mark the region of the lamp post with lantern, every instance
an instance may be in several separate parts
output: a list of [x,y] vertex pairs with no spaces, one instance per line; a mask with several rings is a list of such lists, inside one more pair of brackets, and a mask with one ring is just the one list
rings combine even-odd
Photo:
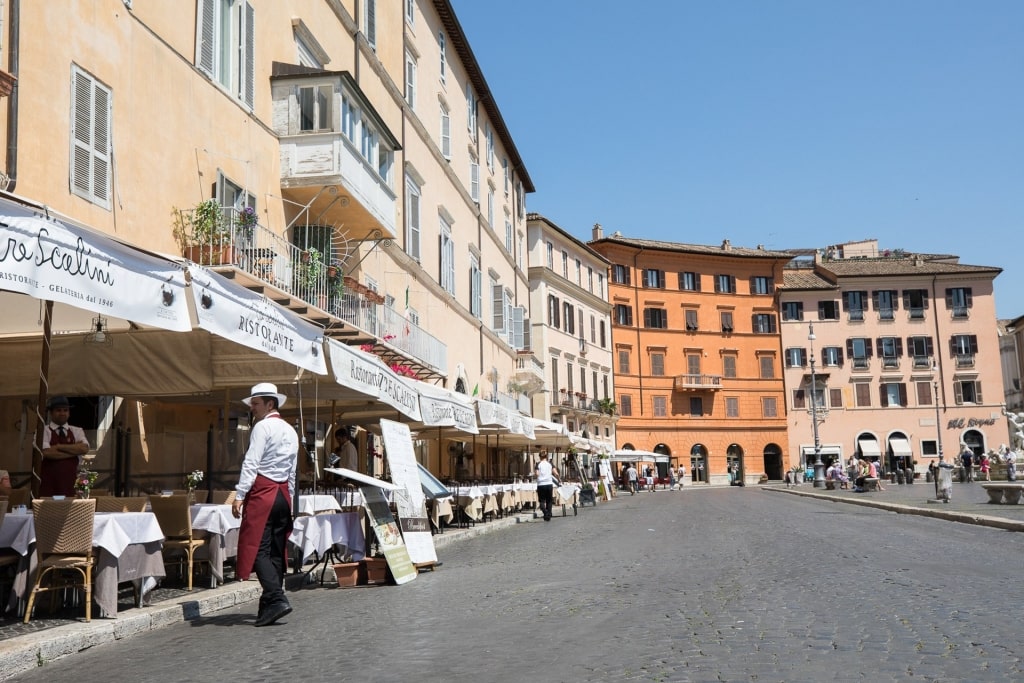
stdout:
[[[937,451],[939,464],[943,462],[943,450],[941,432],[941,419],[939,401],[939,388],[938,381],[939,379],[937,362],[933,359],[932,369],[933,377],[933,387],[936,421]],[[936,499],[939,495],[939,484],[938,469],[936,468],[934,477],[935,491]]]
[[813,484],[814,488],[826,488],[824,472],[825,467],[821,459],[821,445],[819,436],[816,393],[816,379],[814,349],[813,344],[816,338],[813,329],[813,323],[809,323],[809,333],[807,338],[810,343],[810,354],[809,359],[811,375],[811,411],[815,461],[813,465],[814,469],[814,479]]

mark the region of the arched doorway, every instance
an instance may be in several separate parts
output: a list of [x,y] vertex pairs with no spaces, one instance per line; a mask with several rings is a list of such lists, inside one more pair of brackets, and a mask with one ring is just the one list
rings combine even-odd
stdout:
[[763,453],[764,470],[766,477],[770,480],[783,480],[782,449],[776,444],[772,443],[765,446]]
[[731,473],[730,482],[734,481],[744,481],[744,451],[742,447],[735,443],[729,445],[726,452],[727,468],[727,473]]
[[896,431],[889,435],[886,451],[885,465],[882,472],[900,471],[912,467],[913,457],[910,442],[904,432]]
[[880,460],[882,453],[881,448],[875,435],[869,432],[863,432],[857,436],[855,452],[859,459],[869,460]]
[[977,457],[984,453],[984,436],[979,430],[971,429],[964,432],[961,441],[966,444]]
[[690,450],[690,462],[691,481],[696,482],[707,482],[707,465],[708,449],[702,444],[694,444]]
[[[668,480],[669,476],[668,470],[671,465],[671,459],[664,462],[656,462],[657,477]],[[659,443],[652,450],[654,453],[671,456],[671,449],[667,444]]]

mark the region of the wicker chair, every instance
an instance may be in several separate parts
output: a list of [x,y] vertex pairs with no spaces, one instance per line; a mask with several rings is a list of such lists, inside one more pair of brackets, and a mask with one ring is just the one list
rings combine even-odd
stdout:
[[[35,598],[41,592],[62,590],[70,586],[82,585],[85,593],[85,622],[91,620],[94,516],[96,501],[92,499],[57,500],[33,500],[38,566],[35,581],[29,597],[24,619],[25,624],[30,621]],[[80,577],[81,581],[74,580],[70,582],[53,580],[47,585],[43,586],[43,580],[49,573],[53,579],[59,574],[70,572],[75,579]]]
[[8,510],[10,510],[21,505],[27,506],[31,503],[32,497],[30,487],[12,489],[8,497]]
[[146,496],[128,497],[100,496],[95,498],[96,502],[96,512],[104,513],[113,512],[145,512],[149,500]]
[[[21,560],[21,556],[15,551],[10,549],[5,548],[0,550],[0,596],[6,596],[13,585],[17,567]],[[2,527],[3,521],[7,508],[7,498],[0,496],[0,527]]]
[[187,559],[188,567],[188,591],[193,590],[193,578],[194,556],[196,549],[205,545],[207,539],[194,537],[192,528],[190,504],[187,495],[174,495],[170,496],[154,496],[150,498],[151,509],[157,519],[165,538],[163,548],[166,563],[167,555],[181,551]]
[[[209,492],[205,489],[195,489],[192,493],[193,501],[198,504],[206,504]],[[173,495],[178,496],[187,496],[189,492],[186,490],[173,490]]]
[[236,491],[232,490],[214,490],[208,499],[208,502],[212,504],[225,505],[229,505],[233,503],[236,497]]

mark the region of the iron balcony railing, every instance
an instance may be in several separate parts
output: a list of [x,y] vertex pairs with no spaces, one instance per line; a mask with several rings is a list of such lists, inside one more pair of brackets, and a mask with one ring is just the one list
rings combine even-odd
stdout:
[[720,389],[722,382],[722,376],[718,375],[698,374],[684,374],[675,376],[673,385],[675,390],[698,389]]

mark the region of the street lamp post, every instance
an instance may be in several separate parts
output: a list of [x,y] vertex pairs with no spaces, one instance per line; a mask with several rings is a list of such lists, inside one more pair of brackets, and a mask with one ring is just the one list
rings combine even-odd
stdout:
[[825,467],[821,459],[821,445],[819,436],[816,394],[816,381],[814,348],[813,343],[816,339],[813,329],[813,323],[809,323],[808,341],[810,342],[810,354],[809,358],[811,374],[811,411],[815,458],[814,467],[814,479],[813,484],[814,488],[826,488],[824,472]]
[[[934,400],[936,419],[937,443],[937,450],[939,463],[943,462],[943,452],[941,432],[941,419],[939,401],[938,368],[937,363],[933,360],[932,370],[933,374],[933,386]],[[936,468],[934,480],[936,499],[939,495],[938,469]]]

